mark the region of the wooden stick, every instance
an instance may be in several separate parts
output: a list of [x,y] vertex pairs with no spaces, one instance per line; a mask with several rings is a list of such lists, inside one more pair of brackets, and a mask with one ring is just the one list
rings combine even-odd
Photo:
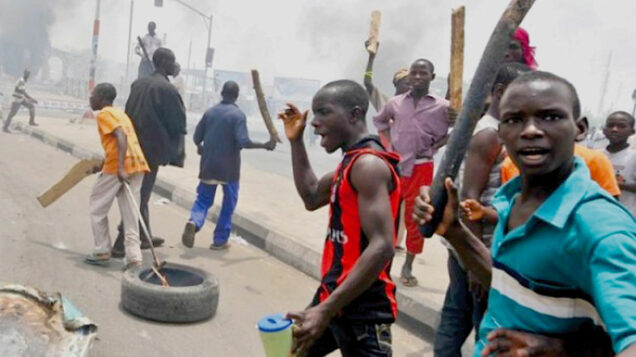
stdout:
[[462,97],[464,50],[464,33],[465,7],[462,6],[452,11],[451,24],[452,31],[451,46],[450,94],[450,106],[458,112],[461,108]]
[[253,69],[251,72],[252,79],[255,92],[260,111],[266,126],[271,138],[277,142],[282,143],[278,133],[273,123],[267,107],[264,95],[260,81],[259,76],[258,70]]
[[51,187],[37,198],[42,207],[47,207],[67,192],[86,177],[93,174],[93,168],[101,163],[102,159],[86,159],[78,162],[68,171],[62,179]]
[[371,13],[371,24],[370,28],[368,45],[367,50],[372,53],[375,54],[378,48],[378,41],[379,33],[381,18],[381,11],[376,10]]
[[454,128],[448,142],[445,153],[435,175],[430,192],[431,202],[434,207],[434,213],[431,221],[425,225],[420,227],[420,231],[424,237],[431,237],[434,233],[443,216],[444,209],[448,198],[444,183],[446,177],[455,178],[467,150],[475,127],[481,115],[487,96],[490,92],[498,70],[502,63],[507,49],[514,32],[536,0],[511,0],[496,26],[483,53]]

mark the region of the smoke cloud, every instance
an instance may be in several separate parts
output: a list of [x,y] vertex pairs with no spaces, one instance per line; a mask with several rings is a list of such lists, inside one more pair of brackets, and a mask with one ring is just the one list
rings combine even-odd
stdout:
[[48,54],[51,47],[49,33],[50,28],[55,20],[55,9],[71,5],[72,0],[0,0],[0,49],[0,62],[5,72],[15,76],[20,75],[24,69],[29,68],[35,75],[40,70],[48,58]]
[[382,1],[357,0],[353,1],[333,3],[327,7],[323,1],[316,1],[310,6],[306,6],[302,16],[300,35],[310,42],[313,49],[314,60],[318,63],[336,63],[342,67],[341,76],[361,81],[367,58],[364,42],[368,37],[371,11],[377,9],[382,12],[382,16],[379,40],[380,44],[379,51],[374,64],[374,82],[389,94],[394,90],[391,81],[393,75],[398,69],[408,67],[412,61],[421,57],[428,58],[435,63],[447,58],[447,47],[441,45],[450,42],[448,33],[444,28],[449,26],[450,13],[445,3],[416,0],[406,0],[390,2]]

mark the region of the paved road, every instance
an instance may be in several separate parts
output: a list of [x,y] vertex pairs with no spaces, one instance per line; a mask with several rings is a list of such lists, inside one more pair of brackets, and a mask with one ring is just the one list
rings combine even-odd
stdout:
[[[81,258],[91,250],[92,239],[87,212],[88,197],[94,177],[88,178],[47,209],[42,209],[34,198],[59,178],[76,160],[69,155],[22,135],[0,135],[0,206],[3,210],[3,223],[0,227],[0,281],[34,286],[44,291],[58,291],[64,294],[99,325],[98,340],[93,349],[92,356],[261,356],[262,352],[254,322],[266,313],[287,311],[304,307],[315,289],[317,282],[253,247],[235,243],[229,251],[215,252],[207,249],[212,232],[212,224],[208,224],[203,230],[193,249],[187,250],[177,243],[188,212],[169,204],[163,205],[153,204],[151,208],[153,229],[168,238],[168,246],[158,249],[163,259],[198,267],[214,273],[221,282],[221,298],[217,314],[212,320],[198,324],[182,325],[152,323],[132,317],[121,310],[119,300],[122,261],[114,261],[107,269],[84,265]],[[399,327],[394,327],[395,356],[431,356],[431,345]],[[118,218],[114,208],[111,213],[113,231]]]

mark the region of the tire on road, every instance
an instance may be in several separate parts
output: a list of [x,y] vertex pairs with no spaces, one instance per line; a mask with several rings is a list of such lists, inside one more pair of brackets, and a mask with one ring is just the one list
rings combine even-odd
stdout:
[[[170,287],[163,287],[159,284],[140,280],[141,276],[145,276],[149,270],[148,266],[129,269],[123,273],[121,291],[121,302],[124,309],[132,314],[145,319],[163,322],[177,322],[181,323],[202,321],[211,318],[215,313],[218,305],[219,293],[219,283],[215,277],[199,269],[177,264],[168,264],[162,269],[162,273],[166,274],[171,285]],[[157,281],[156,276],[148,281]]]

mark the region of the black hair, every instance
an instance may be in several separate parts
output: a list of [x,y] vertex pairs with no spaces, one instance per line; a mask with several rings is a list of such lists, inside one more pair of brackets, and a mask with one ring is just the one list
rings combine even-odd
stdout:
[[175,56],[173,52],[169,49],[168,48],[160,47],[154,52],[153,56],[152,61],[155,67],[155,68],[162,67],[162,64],[170,58],[175,58]]
[[222,88],[221,94],[223,98],[234,99],[238,98],[240,89],[238,84],[234,81],[229,81],[225,82]]
[[496,85],[500,84],[506,87],[514,80],[522,74],[531,71],[529,67],[523,63],[509,62],[510,63],[505,63],[500,66],[498,71],[496,75],[495,81],[493,84],[492,91],[496,90],[495,89]]
[[635,123],[636,121],[633,115],[625,111],[615,111],[608,116],[608,118],[615,115],[621,115],[626,117],[629,119],[630,125],[633,129],[635,127]]
[[572,100],[572,113],[574,117],[574,120],[576,120],[580,117],[581,113],[581,107],[579,98],[576,90],[574,86],[567,80],[561,77],[549,72],[539,71],[531,71],[522,74],[511,82],[510,84],[520,84],[533,82],[538,81],[550,81],[560,83],[566,86],[571,94]]
[[369,98],[366,90],[361,85],[354,81],[350,80],[337,80],[328,83],[319,90],[319,92],[328,89],[334,90],[336,92],[333,98],[337,104],[346,110],[352,110],[356,107],[359,107],[362,111],[362,120],[365,120],[365,116],[369,105]]
[[98,97],[102,99],[107,101],[112,104],[114,101],[117,95],[116,88],[110,83],[103,82],[95,86],[94,90]]
[[420,59],[416,59],[411,65],[412,67],[415,63],[422,62],[426,63],[427,67],[428,65],[431,72],[432,73],[436,72],[435,71],[435,68],[433,63],[430,60],[422,58],[418,58]]

